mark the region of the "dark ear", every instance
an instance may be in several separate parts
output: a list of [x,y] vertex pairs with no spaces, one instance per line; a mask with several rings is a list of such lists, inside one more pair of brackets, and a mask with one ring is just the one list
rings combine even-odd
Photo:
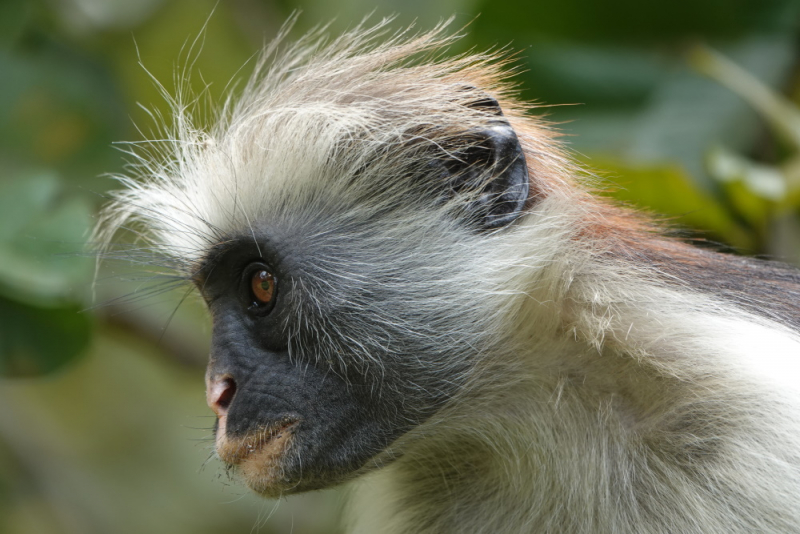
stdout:
[[[484,128],[471,130],[466,135],[468,139],[468,147],[457,151],[445,163],[449,176],[449,185],[454,196],[462,196],[469,199],[465,206],[466,216],[482,229],[496,229],[510,224],[522,214],[529,195],[529,179],[525,157],[516,134],[506,120],[500,118],[489,120]],[[500,111],[496,101],[490,98],[477,104]]]

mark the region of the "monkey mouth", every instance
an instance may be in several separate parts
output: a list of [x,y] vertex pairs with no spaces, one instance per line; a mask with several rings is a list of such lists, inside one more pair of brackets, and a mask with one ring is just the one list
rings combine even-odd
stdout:
[[220,459],[230,468],[234,468],[248,486],[255,491],[267,495],[279,494],[283,485],[283,460],[293,440],[293,437],[299,422],[295,419],[285,419],[268,425],[242,436],[229,436],[226,431],[227,416],[221,416],[218,421],[218,427],[216,433],[216,452]]

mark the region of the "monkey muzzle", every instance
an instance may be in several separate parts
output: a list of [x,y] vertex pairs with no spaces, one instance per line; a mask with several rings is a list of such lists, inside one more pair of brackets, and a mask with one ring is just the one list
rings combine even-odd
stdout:
[[228,410],[236,394],[236,384],[232,378],[228,376],[213,378],[209,376],[207,380],[207,401],[209,406],[215,413],[217,417],[215,436],[215,448],[220,459],[230,467],[235,467],[247,485],[253,490],[266,495],[280,495],[283,484],[283,459],[290,445],[298,423],[297,419],[285,418],[262,426],[243,435],[230,435],[227,428]]

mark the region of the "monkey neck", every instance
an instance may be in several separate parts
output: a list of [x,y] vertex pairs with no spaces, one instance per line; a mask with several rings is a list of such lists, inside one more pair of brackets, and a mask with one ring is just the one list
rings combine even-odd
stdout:
[[613,353],[593,354],[577,341],[554,348],[552,356],[566,362],[578,358],[603,360],[607,371],[601,376],[590,376],[600,365],[589,365],[585,372],[564,364],[559,371],[533,366],[524,374],[521,367],[491,370],[506,377],[463,399],[426,424],[403,448],[403,456],[389,466],[368,476],[356,504],[359,522],[355,532],[416,533],[525,532],[590,532],[615,520],[606,518],[593,526],[593,518],[614,514],[614,505],[635,489],[625,477],[639,457],[635,451],[643,446],[642,429],[647,424],[648,410],[668,410],[663,377],[640,370],[633,360]]

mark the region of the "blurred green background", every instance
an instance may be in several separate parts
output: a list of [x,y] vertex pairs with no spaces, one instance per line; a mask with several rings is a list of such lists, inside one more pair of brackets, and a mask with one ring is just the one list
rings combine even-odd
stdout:
[[123,172],[124,156],[112,143],[149,137],[154,125],[144,108],[167,114],[168,109],[144,67],[170,91],[176,71],[187,62],[187,48],[206,25],[194,73],[195,87],[218,99],[229,81],[246,77],[252,56],[294,10],[302,11],[293,36],[333,19],[332,33],[350,27],[374,9],[373,19],[397,13],[397,28],[415,21],[423,30],[455,13],[454,29],[472,23],[453,52],[502,46],[519,51],[521,97],[543,105],[535,110],[558,123],[577,158],[600,178],[603,192],[656,213],[669,224],[738,253],[762,255],[800,264],[800,4],[790,0],[677,0],[669,2],[566,0],[387,0],[379,3],[359,0],[6,0],[0,2],[0,533],[334,533],[344,493],[336,489],[277,502],[260,500],[232,481],[211,454],[211,419],[202,388],[209,323],[193,294],[171,315],[187,291],[150,295],[158,275],[121,261],[105,263],[92,290],[95,260],[83,250],[103,195],[116,184],[104,174]]

